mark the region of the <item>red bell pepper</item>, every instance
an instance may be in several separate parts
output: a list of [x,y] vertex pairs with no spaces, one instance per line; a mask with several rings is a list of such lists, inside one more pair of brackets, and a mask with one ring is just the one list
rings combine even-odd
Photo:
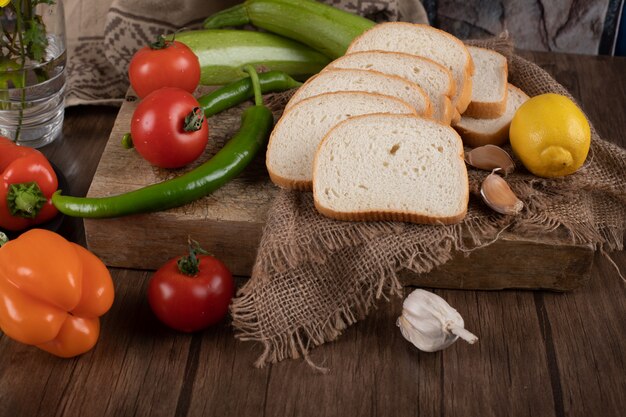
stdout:
[[17,145],[9,139],[0,136],[0,229],[12,231],[22,230],[35,225],[43,223],[53,218],[58,212],[52,204],[51,197],[58,187],[58,179],[50,163],[42,153],[34,149]]

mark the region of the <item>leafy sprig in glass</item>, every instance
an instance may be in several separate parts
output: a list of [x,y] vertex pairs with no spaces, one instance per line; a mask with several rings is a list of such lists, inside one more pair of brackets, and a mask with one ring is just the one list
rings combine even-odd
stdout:
[[26,145],[39,147],[51,142],[62,129],[65,79],[65,34],[63,10],[61,0],[0,0],[0,135],[7,136]]

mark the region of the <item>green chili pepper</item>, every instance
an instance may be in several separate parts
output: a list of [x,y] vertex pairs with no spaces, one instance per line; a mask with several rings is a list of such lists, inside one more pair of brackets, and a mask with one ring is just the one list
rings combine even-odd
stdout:
[[[210,117],[254,97],[254,90],[252,84],[251,78],[247,77],[220,88],[199,98],[198,101],[206,117]],[[299,87],[303,84],[291,78],[287,73],[277,71],[271,71],[257,75],[262,93],[279,92]]]
[[260,149],[264,147],[273,127],[273,116],[271,111],[263,105],[259,80],[254,69],[250,64],[244,68],[250,73],[255,95],[255,105],[243,110],[241,129],[216,155],[199,167],[179,177],[120,195],[101,198],[80,198],[61,195],[59,191],[53,195],[52,202],[59,211],[70,216],[92,218],[107,218],[163,210],[183,205],[204,197],[222,186],[241,173],[254,158]]
[[333,59],[342,56],[353,39],[368,29],[374,26],[375,22],[316,1],[310,0],[248,0],[243,3],[210,16],[204,22],[204,27],[209,29],[250,24],[269,31],[303,43]]
[[243,78],[247,74],[240,69],[247,64],[260,65],[270,70],[276,70],[286,72],[296,79],[304,80],[317,73],[327,65],[329,60],[326,56],[303,44],[273,34],[260,32],[237,30],[198,30],[176,33],[175,39],[185,44],[195,53],[199,60],[201,68],[201,78],[200,83],[204,85],[222,85]]

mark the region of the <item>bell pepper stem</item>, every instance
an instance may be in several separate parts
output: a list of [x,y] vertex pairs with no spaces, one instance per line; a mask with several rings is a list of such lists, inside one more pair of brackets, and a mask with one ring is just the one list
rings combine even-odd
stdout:
[[203,27],[207,29],[217,29],[225,27],[229,27],[242,26],[250,23],[248,12],[244,3],[224,10],[213,15],[206,19],[203,24]]
[[0,232],[0,248],[7,243],[8,243],[9,240],[6,234],[2,232]]
[[188,244],[189,251],[189,255],[182,257],[177,261],[177,265],[180,272],[185,275],[193,277],[197,275],[199,271],[199,261],[196,254],[202,254],[206,255],[209,253],[203,249],[198,242],[191,239],[189,239]]
[[243,69],[250,74],[250,76],[253,88],[255,100],[255,106],[262,106],[263,102],[260,84],[259,78],[257,72],[251,64],[246,64]]
[[36,182],[31,182],[27,183],[11,184],[7,196],[8,207],[11,215],[24,218],[33,219],[36,217],[43,206],[48,200],[45,196]]

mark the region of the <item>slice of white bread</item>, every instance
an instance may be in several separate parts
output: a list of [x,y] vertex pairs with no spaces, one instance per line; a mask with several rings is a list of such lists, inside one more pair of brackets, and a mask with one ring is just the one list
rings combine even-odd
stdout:
[[453,127],[458,131],[466,145],[472,147],[478,147],[488,144],[501,145],[507,142],[509,138],[509,129],[511,121],[517,110],[529,97],[520,89],[508,83],[507,88],[507,101],[505,113],[500,117],[496,119],[476,119],[463,115],[460,122]]
[[468,49],[472,57],[475,67],[475,71],[472,82],[472,100],[462,115],[480,119],[490,119],[497,118],[504,114],[506,107],[508,71],[508,66],[506,58],[497,52],[492,50],[477,47],[469,46]]
[[445,32],[426,25],[397,22],[389,22],[376,25],[355,39],[348,48],[347,53],[352,53],[371,50],[380,50],[406,53],[426,57],[442,65],[450,70],[455,81],[456,91],[452,102],[461,114],[465,111],[471,100],[472,88],[472,76],[474,72],[474,65],[470,54],[465,45],[457,38]]
[[450,124],[453,116],[453,107],[451,101],[455,91],[455,85],[450,71],[441,65],[429,59],[408,54],[394,52],[376,51],[366,51],[345,55],[330,63],[325,70],[338,68],[351,69],[372,70],[404,78],[419,85],[429,97],[433,110],[433,118],[446,124]]
[[467,212],[469,193],[467,172],[463,158],[464,152],[460,137],[451,127],[429,119],[408,115],[373,114],[349,118],[332,129],[323,140],[317,152],[314,163],[313,186],[315,205],[319,212],[329,217],[341,220],[388,220],[435,224],[448,224],[460,222]]
[[419,86],[400,77],[384,74],[380,72],[367,70],[335,69],[322,72],[311,78],[297,90],[285,107],[287,111],[297,103],[307,98],[328,92],[349,91],[360,91],[381,94],[399,98],[412,106],[418,114],[427,117],[432,117],[432,107],[430,101],[423,90]]
[[337,92],[323,94],[308,98],[300,102],[284,113],[271,134],[266,155],[266,165],[272,181],[281,187],[302,190],[312,190],[313,160],[320,142],[332,127],[352,116],[384,112],[391,113],[416,115],[415,110],[408,104],[393,97],[363,92]]

